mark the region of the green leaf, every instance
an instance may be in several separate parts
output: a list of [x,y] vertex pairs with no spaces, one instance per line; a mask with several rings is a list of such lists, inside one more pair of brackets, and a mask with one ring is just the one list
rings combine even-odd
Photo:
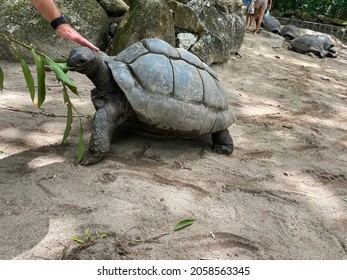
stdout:
[[108,237],[107,233],[102,233],[100,236],[100,238],[107,238]]
[[4,90],[3,89],[4,78],[4,74],[2,69],[0,66],[0,91]]
[[78,95],[77,89],[75,85],[69,78],[66,74],[65,75],[64,69],[68,69],[68,67],[66,63],[56,63],[51,59],[49,57],[45,56],[46,60],[46,63],[51,67],[58,78],[59,79],[63,81],[69,88],[72,92]]
[[22,56],[18,50],[16,49],[15,48],[15,52],[18,59],[21,65],[22,69],[26,82],[30,95],[32,102],[34,102],[35,96],[35,86],[33,77],[29,68],[27,64],[22,57]]
[[66,62],[62,63],[59,63],[55,62],[55,64],[59,66],[61,70],[65,73],[69,72],[67,71],[71,69],[72,68],[68,66]]
[[84,240],[82,240],[76,237],[74,237],[71,239],[77,243],[82,244],[84,243]]
[[67,112],[66,127],[64,132],[63,141],[62,140],[63,144],[67,139],[70,134],[70,133],[72,126],[73,119],[72,112],[72,105],[68,95],[66,91],[66,89],[65,87],[63,92],[64,94],[64,101],[67,105]]
[[77,159],[76,161],[78,164],[81,160],[83,156],[84,152],[84,135],[82,123],[80,121],[80,126],[79,143],[77,155]]
[[36,66],[37,71],[38,91],[38,97],[37,106],[40,108],[43,103],[44,103],[46,94],[45,79],[45,60],[40,57],[40,56],[36,54],[36,53],[33,48],[32,51],[32,52]]
[[194,219],[186,219],[179,222],[179,223],[175,225],[174,230],[175,231],[181,230],[182,229],[186,227],[191,225],[197,221]]
[[3,150],[0,150],[0,155],[5,153],[4,152]]
[[343,201],[347,202],[347,197],[342,199],[345,200]]

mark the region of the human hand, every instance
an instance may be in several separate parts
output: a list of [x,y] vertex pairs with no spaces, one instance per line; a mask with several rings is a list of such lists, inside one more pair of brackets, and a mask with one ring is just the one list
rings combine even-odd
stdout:
[[99,51],[99,48],[98,48],[91,43],[80,34],[68,24],[61,24],[63,25],[59,25],[55,30],[59,36],[63,39],[76,42],[77,43],[81,45],[86,46],[96,51]]

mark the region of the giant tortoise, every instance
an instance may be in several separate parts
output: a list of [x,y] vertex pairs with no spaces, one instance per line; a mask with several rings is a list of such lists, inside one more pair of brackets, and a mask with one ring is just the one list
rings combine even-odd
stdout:
[[88,165],[99,161],[105,153],[109,152],[112,133],[116,127],[129,118],[135,117],[144,127],[156,132],[187,137],[195,137],[205,134],[211,134],[213,145],[212,149],[215,153],[230,155],[233,151],[233,141],[227,128],[236,121],[234,114],[228,110],[228,97],[226,92],[219,82],[213,70],[193,54],[183,49],[175,48],[160,39],[148,38],[134,44],[115,56],[97,53],[86,47],[79,47],[71,51],[67,63],[71,69],[87,75],[96,87],[91,92],[91,97],[96,111],[94,117],[93,127],[89,147],[81,162],[82,165]]
[[275,17],[271,15],[265,16],[265,14],[262,20],[262,25],[264,28],[266,30],[270,32],[274,33],[278,35],[280,35],[281,31],[281,25],[278,19]]
[[293,25],[288,24],[288,25],[283,26],[281,29],[281,36],[282,36],[287,40],[285,41],[290,41],[300,36],[301,34],[300,29]]
[[308,53],[312,53],[317,56],[321,58],[326,57],[337,57],[336,51],[333,43],[329,37],[325,35],[310,35],[306,34],[299,37],[295,39],[290,42],[290,49],[291,49],[297,52],[306,54]]

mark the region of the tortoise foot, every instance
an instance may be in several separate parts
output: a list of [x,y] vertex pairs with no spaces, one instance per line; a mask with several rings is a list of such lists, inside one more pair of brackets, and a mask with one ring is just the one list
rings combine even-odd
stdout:
[[81,165],[85,166],[93,164],[99,162],[102,158],[103,154],[94,152],[89,150],[83,155],[83,156],[82,160],[78,163]]
[[212,150],[214,153],[221,154],[229,155],[233,153],[233,145],[225,145],[215,144],[214,146],[213,144]]
[[212,140],[213,144],[212,151],[218,154],[222,154],[229,155],[233,153],[234,147],[233,141],[227,129],[220,131],[212,134]]

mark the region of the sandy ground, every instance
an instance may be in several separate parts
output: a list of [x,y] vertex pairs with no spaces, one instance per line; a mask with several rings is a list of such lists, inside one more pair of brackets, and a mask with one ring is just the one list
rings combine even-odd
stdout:
[[[339,55],[337,59],[321,59],[296,53],[287,49],[281,38],[264,32],[257,36],[247,33],[240,57],[231,57],[227,64],[213,67],[230,95],[230,107],[239,119],[229,129],[236,145],[233,156],[222,156],[211,153],[209,136],[194,140],[157,137],[143,133],[131,126],[116,132],[110,154],[100,163],[85,168],[74,164],[78,144],[79,122],[75,119],[71,137],[61,146],[66,114],[61,92],[52,73],[47,73],[48,99],[43,107],[45,113],[38,113],[29,98],[19,64],[0,62],[5,74],[5,88],[0,98],[0,259],[347,259],[347,174],[347,51],[344,45],[338,47]],[[88,94],[93,85],[83,76],[73,72],[72,77],[79,89],[82,98],[73,98],[73,102],[78,109],[86,114],[94,113]],[[180,220],[195,218],[197,223],[174,233],[173,228]],[[84,124],[86,144],[89,139],[91,124],[85,119]],[[73,241],[74,236],[84,240],[83,245]]]

